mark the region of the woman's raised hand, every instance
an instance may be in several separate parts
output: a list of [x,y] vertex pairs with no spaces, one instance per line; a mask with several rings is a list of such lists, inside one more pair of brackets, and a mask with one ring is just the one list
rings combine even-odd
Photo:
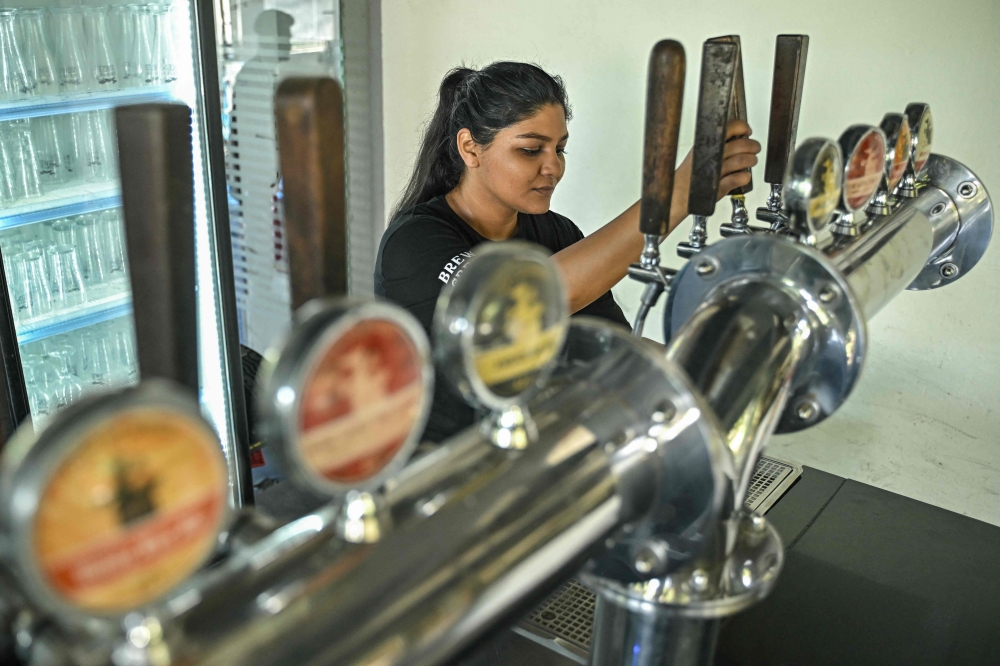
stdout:
[[720,200],[734,189],[748,184],[751,179],[750,173],[746,170],[758,164],[757,154],[761,151],[761,144],[750,138],[752,130],[746,122],[741,120],[732,120],[727,129],[727,141],[725,145],[718,196]]

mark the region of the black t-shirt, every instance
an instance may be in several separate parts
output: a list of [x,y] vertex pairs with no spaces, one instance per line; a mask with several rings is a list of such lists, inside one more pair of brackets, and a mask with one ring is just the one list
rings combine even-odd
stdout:
[[[387,228],[380,243],[374,277],[376,294],[402,306],[416,317],[430,336],[435,305],[442,287],[460,274],[466,261],[474,255],[476,246],[488,241],[451,209],[444,197],[440,196],[402,213]],[[474,423],[476,415],[454,388],[441,381],[437,381],[431,414],[423,439],[439,442]],[[559,214],[550,211],[540,215],[518,214],[518,226],[514,238],[536,243],[555,253],[582,239],[584,235],[574,223]],[[600,317],[628,327],[629,323],[609,290],[576,314]]]

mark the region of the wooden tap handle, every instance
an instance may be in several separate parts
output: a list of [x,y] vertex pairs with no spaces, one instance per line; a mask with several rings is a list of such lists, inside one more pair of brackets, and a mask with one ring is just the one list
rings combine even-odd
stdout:
[[765,171],[765,182],[772,184],[780,184],[784,181],[785,170],[791,155],[794,150],[802,96],[809,39],[808,35],[778,35],[776,43]]
[[692,163],[692,176],[689,194],[689,214],[708,217],[714,213],[720,181],[727,126],[730,111],[738,52],[738,45],[728,42],[706,41],[703,47],[701,74]]

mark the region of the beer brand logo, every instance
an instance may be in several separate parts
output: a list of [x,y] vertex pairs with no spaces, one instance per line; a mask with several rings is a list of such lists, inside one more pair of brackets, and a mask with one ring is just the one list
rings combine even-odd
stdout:
[[228,476],[217,439],[204,424],[175,412],[139,407],[116,414],[91,429],[50,478],[43,491],[33,525],[33,551],[44,578],[58,596],[88,611],[119,612],[146,605],[181,582],[203,563],[214,548],[224,514]]
[[399,325],[389,320],[372,318],[357,322],[338,335],[314,364],[303,386],[299,417],[300,429],[298,450],[302,460],[314,474],[336,483],[354,483],[372,478],[385,468],[404,445],[421,416],[427,397],[422,379],[423,366],[421,354],[407,332]]
[[904,121],[901,126],[894,149],[890,170],[889,179],[889,191],[895,189],[903,174],[912,150],[911,133],[908,123]]
[[885,150],[885,143],[877,132],[871,131],[862,138],[852,155],[847,169],[844,187],[844,197],[847,208],[851,211],[858,210],[867,204],[875,193],[884,172]]
[[[559,349],[563,327],[557,324],[544,329],[546,306],[540,298],[538,287],[534,284],[526,281],[513,284],[505,303],[489,303],[483,309],[484,313],[501,312],[496,319],[500,324],[501,333],[490,347],[476,353],[474,359],[476,371],[482,381],[494,392],[505,397],[516,395],[532,384],[540,372],[555,356]],[[481,322],[479,328],[493,329],[496,325],[492,322]]]
[[838,167],[835,163],[835,153],[831,147],[826,147],[818,160],[812,176],[812,195],[809,200],[809,217],[812,223],[817,230],[826,222],[838,203],[841,194],[841,190],[838,180]]

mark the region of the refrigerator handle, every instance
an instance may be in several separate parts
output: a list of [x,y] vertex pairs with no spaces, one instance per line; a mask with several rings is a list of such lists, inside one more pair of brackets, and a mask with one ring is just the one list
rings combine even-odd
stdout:
[[[17,428],[29,416],[29,403],[21,364],[19,348],[12,308],[9,298],[3,297],[0,306],[0,451]],[[0,294],[9,294],[5,271],[0,268]]]
[[326,77],[288,78],[280,84],[275,99],[277,135],[284,196],[284,207],[291,287],[291,303],[293,311],[309,300],[325,296],[343,296],[347,294],[347,268],[343,99],[340,86],[334,79]]
[[141,379],[157,377],[171,380],[198,394],[198,350],[196,312],[196,269],[194,243],[194,202],[191,111],[185,104],[143,104],[116,108],[115,112],[121,173],[122,196],[137,342],[137,354]]

